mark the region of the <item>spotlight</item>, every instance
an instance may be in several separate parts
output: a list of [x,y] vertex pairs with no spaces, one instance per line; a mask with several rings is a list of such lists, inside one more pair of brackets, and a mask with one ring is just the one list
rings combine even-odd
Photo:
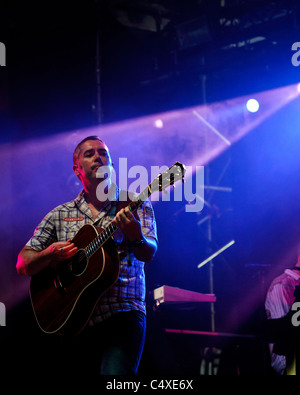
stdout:
[[154,122],[154,126],[157,128],[163,128],[163,121],[160,119],[158,119]]
[[249,101],[248,99],[246,106],[248,111],[254,113],[258,111],[259,109],[259,105],[258,101],[254,99],[250,99]]

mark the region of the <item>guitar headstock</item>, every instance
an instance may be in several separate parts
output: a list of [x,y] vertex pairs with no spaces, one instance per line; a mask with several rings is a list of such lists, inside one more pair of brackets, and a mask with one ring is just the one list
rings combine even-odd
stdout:
[[168,169],[162,174],[160,174],[154,179],[150,185],[151,189],[151,193],[155,192],[156,191],[162,191],[166,190],[169,186],[174,185],[177,181],[181,180],[183,183],[185,171],[185,167],[182,163],[178,162],[175,163],[175,164]]

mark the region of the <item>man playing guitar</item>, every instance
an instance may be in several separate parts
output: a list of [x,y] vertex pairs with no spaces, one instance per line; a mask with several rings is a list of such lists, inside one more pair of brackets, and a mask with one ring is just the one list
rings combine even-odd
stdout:
[[[119,261],[119,266],[116,280],[101,296],[95,305],[84,328],[76,338],[76,348],[73,356],[77,361],[69,368],[74,372],[75,367],[81,370],[85,370],[92,375],[99,374],[107,375],[136,374],[139,364],[144,344],[146,324],[145,313],[145,283],[144,264],[151,261],[157,249],[156,223],[152,206],[147,198],[134,214],[127,205],[120,206],[118,187],[111,182],[110,178],[99,178],[98,169],[102,167],[112,168],[112,161],[106,144],[96,136],[90,136],[81,141],[76,148],[73,155],[73,170],[83,185],[83,191],[73,200],[57,207],[45,216],[26,245],[19,254],[17,264],[18,273],[34,278],[51,266],[73,259],[79,248],[73,240],[80,229],[85,225],[104,228],[110,223],[118,229],[113,236]],[[63,275],[59,275],[55,283],[56,291],[65,298],[68,283],[63,284]],[[107,200],[99,200],[97,196],[97,187],[104,179],[107,183]],[[76,271],[73,277],[81,277]]]

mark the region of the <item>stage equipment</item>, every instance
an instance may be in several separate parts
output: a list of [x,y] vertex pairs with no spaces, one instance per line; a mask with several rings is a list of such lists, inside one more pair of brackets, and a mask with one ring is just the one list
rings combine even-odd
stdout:
[[154,2],[150,2],[146,0],[134,0],[122,1],[118,0],[112,1],[107,1],[107,6],[118,22],[127,27],[153,32],[160,32],[167,26],[170,21],[168,9],[164,5]]
[[[205,169],[205,182],[206,186],[204,189],[210,189],[210,196],[206,200],[206,205],[212,207],[211,213],[205,217],[197,221],[197,225],[199,226],[205,223],[207,224],[207,239],[210,246],[212,245],[212,212],[216,212],[215,205],[211,203],[211,199],[216,191],[231,192],[232,190],[231,188],[227,188],[219,187],[218,185],[221,181],[227,169],[229,163],[228,161],[217,181],[216,185],[210,185],[210,171],[209,164],[206,164]],[[207,263],[209,263],[209,290],[210,294],[214,294],[214,286],[213,263],[213,259],[227,248],[230,246],[226,246],[222,248],[216,253],[211,255],[208,259],[204,261],[205,263],[199,264],[198,267],[199,268],[203,267]],[[199,121],[207,126],[209,130],[219,137],[227,146],[231,146],[231,142],[219,131],[212,125],[201,115],[197,111],[193,111],[193,113],[199,120]],[[206,94],[206,90],[207,76],[203,74],[202,79],[202,89],[203,105],[205,106],[207,103]],[[211,317],[211,331],[215,333],[215,310],[214,303],[210,303]],[[205,137],[205,141],[206,149],[209,150],[208,143],[208,138],[206,133]],[[234,241],[233,242],[228,244],[232,245]]]
[[216,302],[216,296],[212,294],[205,294],[192,291],[186,290],[179,288],[165,285],[160,287],[159,287],[154,290],[154,298],[156,307],[163,303],[167,304],[170,303],[175,303],[196,302]]

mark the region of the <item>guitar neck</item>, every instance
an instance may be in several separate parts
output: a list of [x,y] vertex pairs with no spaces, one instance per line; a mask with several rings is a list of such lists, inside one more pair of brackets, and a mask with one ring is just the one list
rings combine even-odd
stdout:
[[[176,162],[175,164],[166,170],[163,174],[159,174],[144,190],[140,195],[129,203],[128,206],[131,212],[136,211],[138,207],[142,205],[145,200],[152,194],[152,192],[165,190],[165,189],[179,180],[183,181],[185,170],[185,166],[179,162]],[[112,222],[86,247],[86,252],[89,257],[100,248],[114,233],[119,227]]]

